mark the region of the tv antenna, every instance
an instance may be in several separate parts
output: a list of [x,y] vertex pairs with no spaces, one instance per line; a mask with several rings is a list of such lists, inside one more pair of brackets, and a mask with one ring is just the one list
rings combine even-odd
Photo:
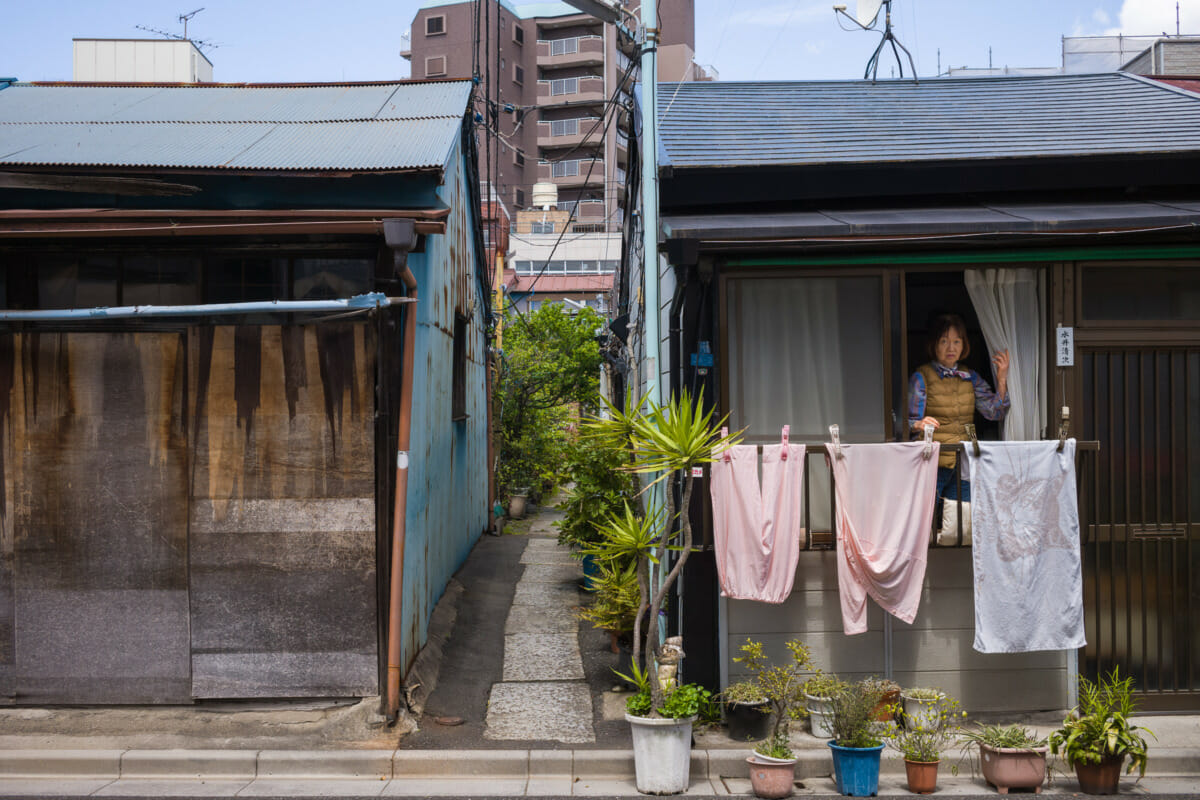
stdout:
[[[881,40],[867,63],[863,77],[876,81],[880,57],[886,45],[890,44],[898,66],[901,78],[904,78],[903,63],[899,51],[903,51],[909,62],[914,81],[918,80],[914,61],[908,49],[897,40],[893,32],[891,16],[892,0],[857,0],[854,15],[847,13],[845,4],[833,5],[835,13],[848,19],[861,30],[881,32]],[[882,31],[877,26],[881,10],[885,11]],[[848,27],[843,30],[853,30]]]
[[202,51],[205,48],[214,49],[220,46],[218,44],[204,40],[193,40],[188,37],[187,29],[189,20],[205,9],[202,7],[189,12],[179,15],[178,20],[183,26],[183,35],[175,34],[147,26],[139,25],[134,26],[137,29],[157,34],[165,38],[174,40],[189,41]]

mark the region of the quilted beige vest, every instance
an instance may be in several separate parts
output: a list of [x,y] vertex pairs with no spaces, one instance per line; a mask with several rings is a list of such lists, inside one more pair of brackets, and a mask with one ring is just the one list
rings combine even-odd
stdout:
[[[975,406],[974,387],[970,381],[955,377],[942,378],[930,363],[917,368],[926,384],[926,415],[936,418],[941,425],[933,433],[935,441],[944,444],[960,442],[966,439],[965,425],[973,421]],[[939,467],[953,467],[956,462],[956,452],[943,450],[939,456]]]

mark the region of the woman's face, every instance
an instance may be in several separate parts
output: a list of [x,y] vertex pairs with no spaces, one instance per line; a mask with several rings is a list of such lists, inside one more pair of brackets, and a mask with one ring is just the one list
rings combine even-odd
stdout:
[[949,368],[954,367],[962,354],[964,343],[961,333],[954,328],[950,328],[938,340],[935,347],[935,358],[942,365]]

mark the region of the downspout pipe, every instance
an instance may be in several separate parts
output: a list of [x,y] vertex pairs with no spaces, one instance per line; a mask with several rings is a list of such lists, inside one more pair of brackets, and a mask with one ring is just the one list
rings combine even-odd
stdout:
[[384,712],[389,722],[395,722],[399,712],[402,671],[401,656],[403,581],[406,527],[407,493],[411,431],[413,383],[415,368],[414,352],[418,303],[418,287],[416,279],[407,263],[407,256],[417,245],[417,235],[413,221],[405,219],[388,219],[383,222],[385,245],[393,251],[395,276],[404,284],[409,305],[405,310],[401,360],[401,384],[392,533],[390,560],[387,638],[387,669]]
[[103,320],[145,317],[174,317],[221,316],[252,314],[319,312],[344,312],[363,311],[416,301],[406,297],[389,297],[382,293],[368,293],[343,299],[304,301],[286,301],[280,300],[233,303],[182,305],[153,305],[67,309],[21,310],[0,310],[0,322],[74,321],[79,320]]

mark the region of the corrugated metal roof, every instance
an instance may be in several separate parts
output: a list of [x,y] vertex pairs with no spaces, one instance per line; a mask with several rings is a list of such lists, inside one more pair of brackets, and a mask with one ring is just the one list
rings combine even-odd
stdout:
[[921,80],[795,82],[705,82],[659,85],[659,108],[662,164],[681,168],[838,164],[1200,151],[1200,98],[1166,85],[1122,73],[1087,75]]
[[323,85],[300,86],[158,85],[97,86],[16,84],[0,93],[0,165],[82,165],[299,170],[351,169],[370,170],[441,167],[456,139],[471,92],[469,81]]

